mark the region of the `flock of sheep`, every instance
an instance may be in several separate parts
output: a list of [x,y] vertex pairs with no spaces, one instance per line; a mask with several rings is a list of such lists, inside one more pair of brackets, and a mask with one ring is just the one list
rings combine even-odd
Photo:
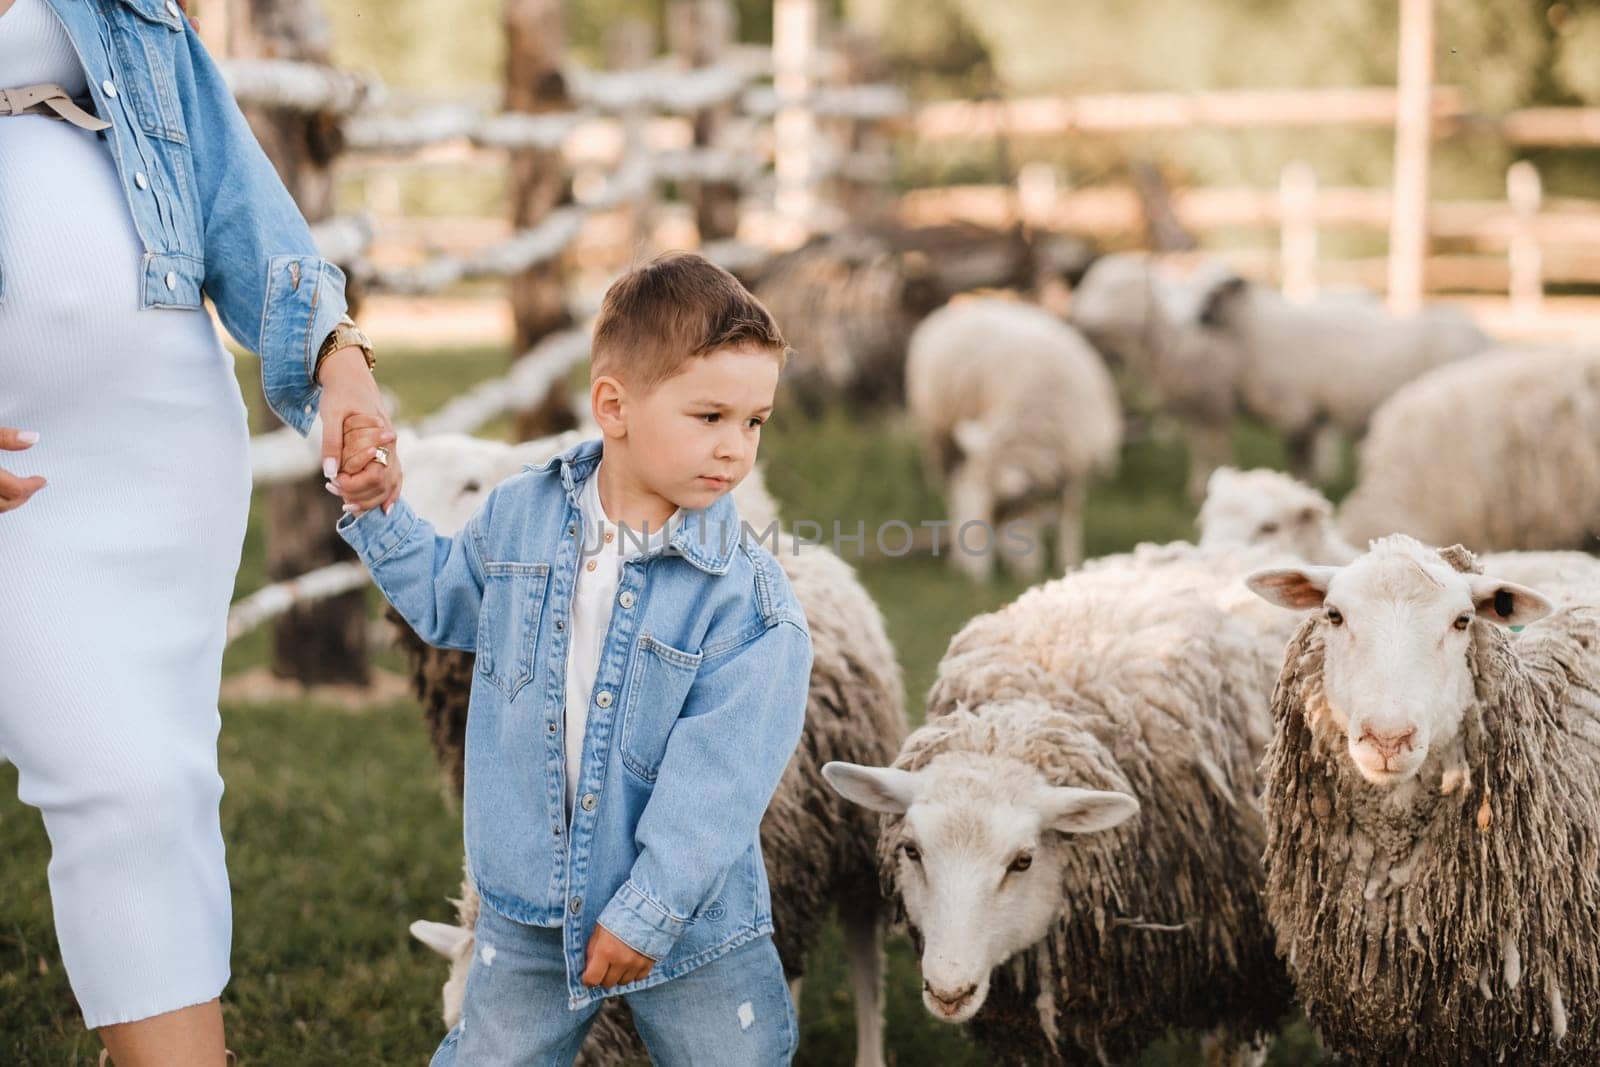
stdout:
[[[1285,1016],[1300,1007],[1328,1050],[1359,1063],[1597,1062],[1600,1045],[1600,561],[1583,554],[1600,530],[1600,356],[1494,351],[1470,323],[1439,311],[1400,321],[1358,297],[1296,306],[1215,266],[1170,280],[1143,257],[1105,256],[1077,278],[1070,319],[1018,300],[969,299],[923,315],[903,336],[903,395],[955,520],[1050,514],[1059,526],[1054,574],[1000,610],[971,619],[951,641],[926,700],[926,723],[908,734],[899,669],[879,612],[848,565],[825,547],[782,538],[779,559],[806,610],[816,650],[805,735],[762,826],[780,954],[794,982],[827,916],[839,916],[855,995],[858,1065],[882,1065],[882,933],[903,920],[919,953],[924,1006],[938,1019],[966,1023],[996,1063],[1123,1063],[1173,1028],[1201,1032],[1217,1062],[1257,1062]],[[1114,467],[1124,426],[1107,361],[1126,369],[1182,421],[1192,448],[1191,486],[1204,496],[1198,542],[1151,545],[1081,563],[1081,507],[1091,480]],[[517,445],[442,436],[406,443],[408,500],[444,532],[458,527],[497,481],[570,445],[567,436]],[[1287,474],[1227,468],[1226,426],[1242,410],[1283,431],[1309,472],[1331,433],[1365,433],[1357,486],[1340,508]],[[440,757],[458,791],[471,658],[411,640],[407,648]],[[478,903],[468,879],[454,923],[416,922],[412,931],[451,960],[444,1021],[457,1016]],[[609,1005],[583,1051],[582,1063],[633,1063],[644,1055],[622,1009]],[[756,473],[735,494],[754,530],[779,517]],[[976,577],[992,562],[957,558]]]

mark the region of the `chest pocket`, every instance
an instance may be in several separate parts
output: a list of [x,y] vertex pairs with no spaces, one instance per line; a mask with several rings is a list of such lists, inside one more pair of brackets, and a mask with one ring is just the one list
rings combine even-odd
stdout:
[[549,568],[546,564],[505,563],[485,563],[486,579],[479,619],[477,660],[479,673],[501,690],[508,700],[513,699],[533,675],[534,651],[547,587]]
[[176,0],[103,0],[110,18],[120,70],[117,79],[118,91],[127,98],[143,130],[149,135],[180,143],[187,143],[182,111],[177,98],[175,66],[175,50],[184,39],[184,21]]
[[640,637],[628,681],[621,740],[621,755],[625,766],[647,782],[655,782],[670,732],[679,715],[702,659],[701,654],[682,651],[667,645],[647,634]]

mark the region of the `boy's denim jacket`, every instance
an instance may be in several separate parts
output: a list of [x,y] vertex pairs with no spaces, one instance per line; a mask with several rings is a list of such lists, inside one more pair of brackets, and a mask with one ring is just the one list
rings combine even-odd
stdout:
[[759,844],[759,822],[798,742],[804,718],[812,654],[807,622],[784,573],[762,546],[746,544],[735,504],[726,494],[704,510],[690,512],[666,546],[624,564],[591,698],[571,826],[565,810],[564,707],[571,606],[584,532],[577,494],[602,457],[597,439],[500,483],[455,538],[440,537],[401,500],[386,517],[378,508],[340,522],[339,531],[360,554],[382,591],[425,642],[476,653],[466,737],[464,822],[468,869],[485,903],[512,920],[564,929],[569,1007],[582,1007],[603,995],[580,984],[587,943],[596,922],[657,963],[645,980],[606,993],[642,988],[674,978],[772,929],[768,885]]
[[[311,376],[317,349],[346,311],[345,277],[338,267],[320,258],[303,217],[251,132],[211,59],[174,0],[46,0],[63,24],[81,62],[98,116],[113,126],[99,135],[106,137],[144,252],[139,268],[142,308],[202,308],[202,293],[210,297],[224,326],[238,343],[260,355],[266,400],[283,421],[305,435],[312,423],[321,392]],[[0,301],[4,300],[6,263],[0,262]],[[0,88],[18,88],[0,70]]]

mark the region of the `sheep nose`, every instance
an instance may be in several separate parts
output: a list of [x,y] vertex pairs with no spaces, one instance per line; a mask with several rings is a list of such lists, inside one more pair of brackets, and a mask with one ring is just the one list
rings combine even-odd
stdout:
[[960,1010],[976,991],[976,983],[970,983],[950,993],[946,993],[936,989],[928,983],[923,982],[924,989],[935,1002],[945,1011],[952,1013]]
[[1365,727],[1361,739],[1369,743],[1385,758],[1385,762],[1412,748],[1416,731],[1415,726],[1400,733],[1383,734],[1374,731],[1369,727]]

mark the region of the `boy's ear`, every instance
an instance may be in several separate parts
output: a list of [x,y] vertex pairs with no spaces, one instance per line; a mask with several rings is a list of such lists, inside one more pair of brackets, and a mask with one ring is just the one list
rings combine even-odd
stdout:
[[627,395],[624,385],[615,377],[604,375],[595,379],[591,385],[591,408],[594,419],[607,438],[621,438],[626,436]]

